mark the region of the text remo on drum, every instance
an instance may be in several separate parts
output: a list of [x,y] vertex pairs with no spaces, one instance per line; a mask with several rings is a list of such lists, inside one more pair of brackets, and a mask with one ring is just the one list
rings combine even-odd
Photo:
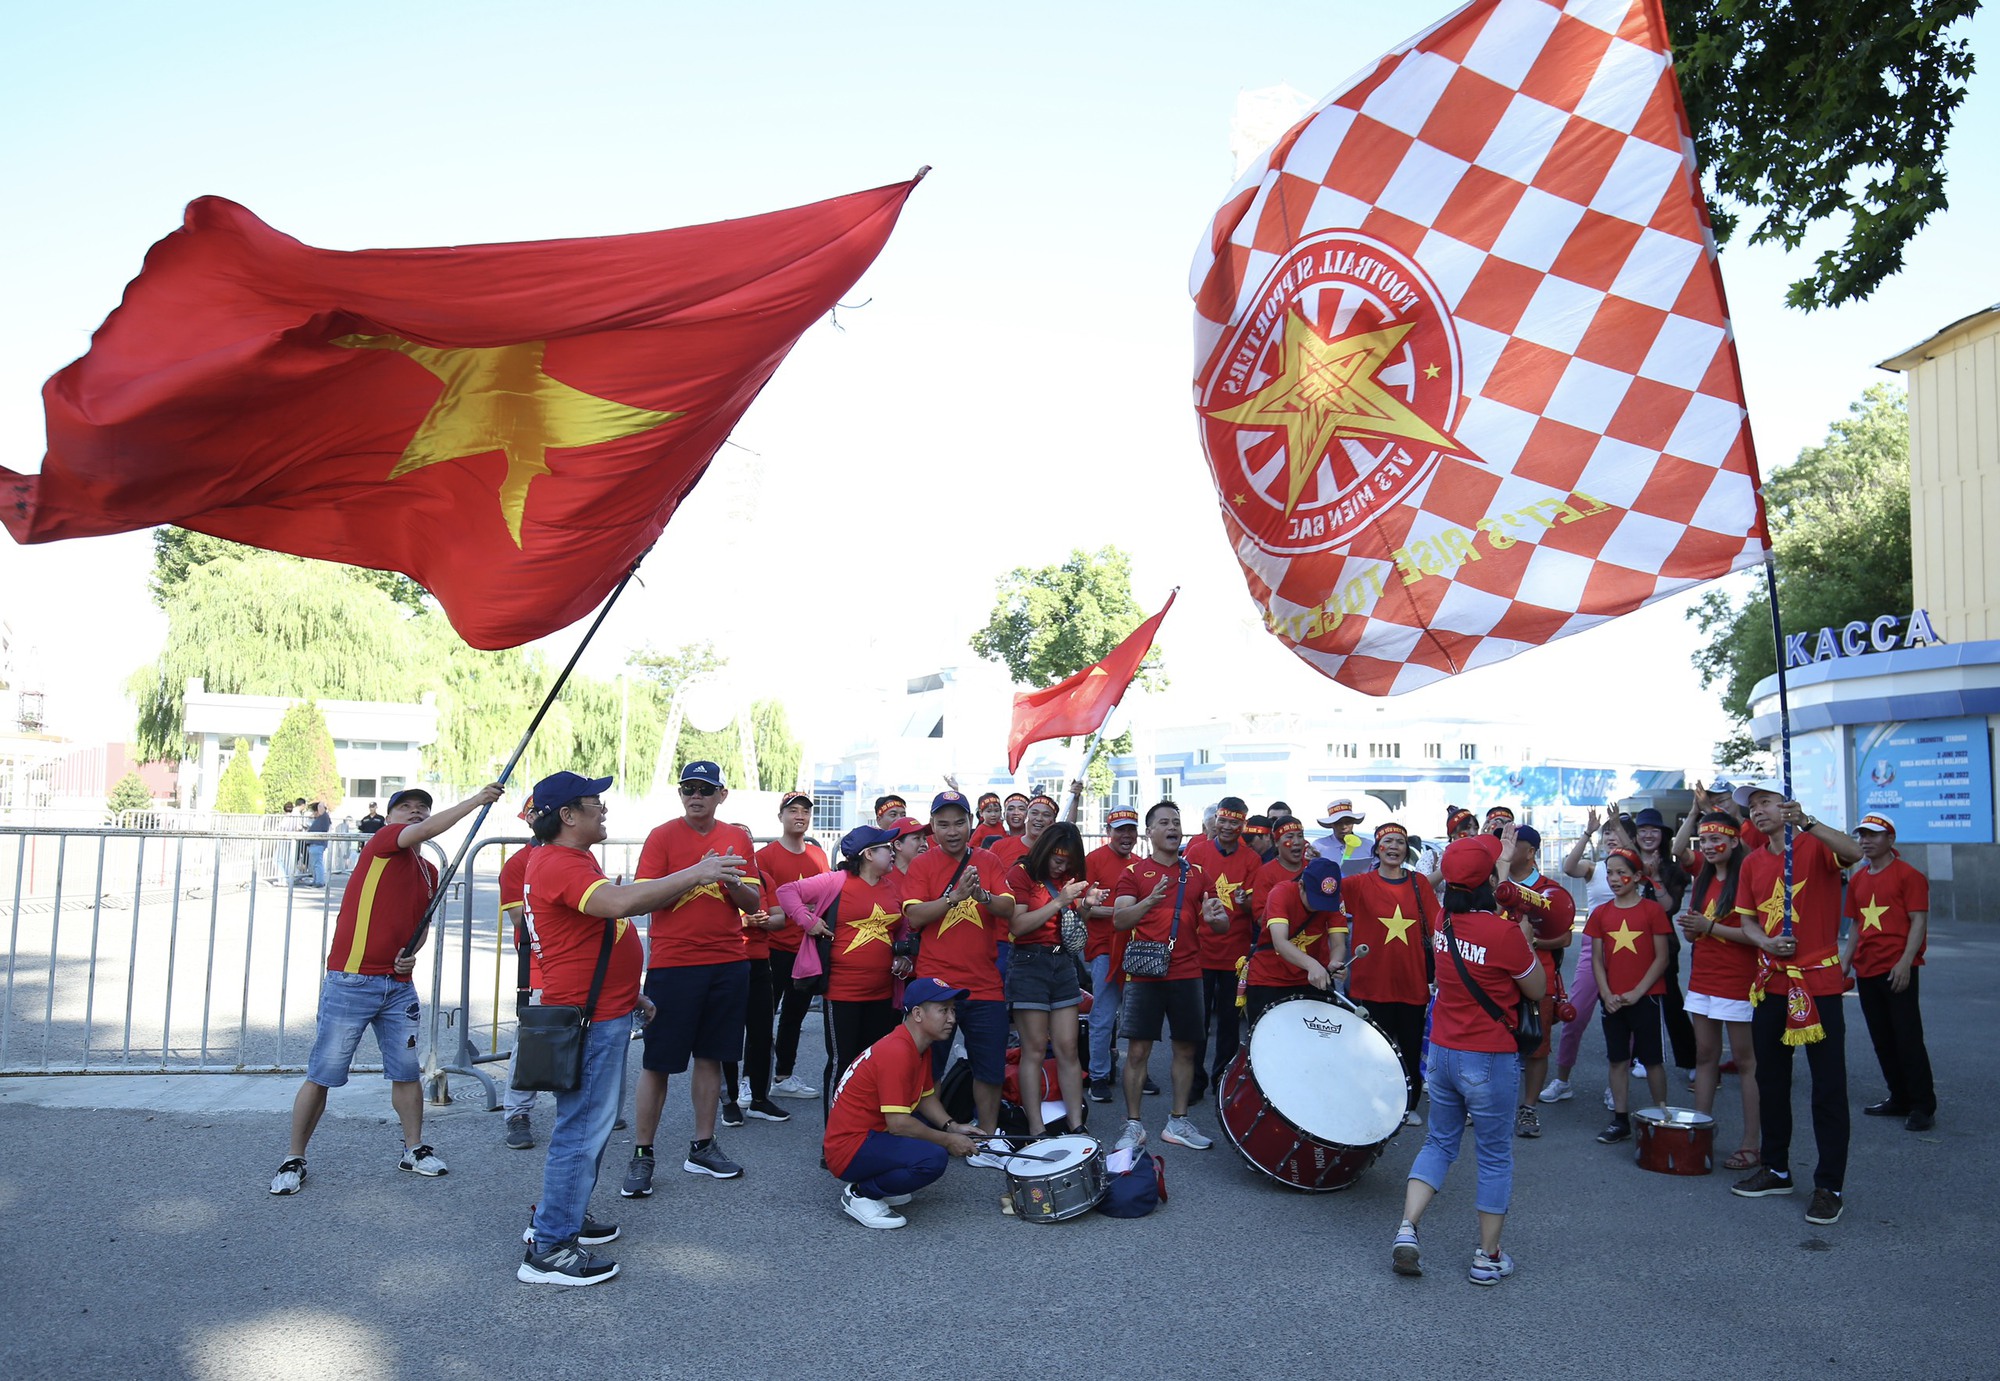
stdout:
[[1253,1167],[1288,1186],[1312,1193],[1348,1189],[1402,1126],[1407,1086],[1395,1044],[1380,1028],[1345,1001],[1300,997],[1273,1004],[1260,1017],[1247,1043],[1225,1071],[1218,1092],[1222,1124],[1228,1136]]

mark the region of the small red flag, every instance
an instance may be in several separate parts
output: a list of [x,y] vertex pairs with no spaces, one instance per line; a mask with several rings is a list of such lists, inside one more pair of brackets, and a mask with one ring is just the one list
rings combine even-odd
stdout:
[[1015,694],[1009,741],[1009,773],[1016,772],[1028,746],[1048,739],[1091,733],[1098,729],[1122,697],[1151,648],[1160,625],[1175,600],[1177,589],[1159,612],[1141,624],[1103,659],[1047,689]]
[[564,627],[591,609],[651,544],[800,334],[835,304],[882,249],[915,180],[747,219],[637,235],[451,248],[334,252],[306,246],[219,197],[192,202],[183,227],[158,243],[85,354],[45,384],[48,451],[39,477],[0,470],[8,492],[0,517],[19,543],[98,535],[170,523],[269,549],[407,574],[433,592],[466,642],[485,650],[516,645]]

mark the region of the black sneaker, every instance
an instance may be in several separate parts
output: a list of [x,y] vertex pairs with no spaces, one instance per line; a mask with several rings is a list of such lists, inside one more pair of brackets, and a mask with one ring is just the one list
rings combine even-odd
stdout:
[[1768,1167],[1762,1167],[1746,1178],[1731,1186],[1731,1193],[1737,1196],[1751,1198],[1790,1194],[1794,1188],[1790,1175],[1775,1171]]
[[635,1153],[630,1162],[620,1192],[622,1197],[650,1197],[653,1192],[653,1178],[656,1158],[650,1154],[643,1155]]
[[1113,1096],[1112,1087],[1112,1081],[1108,1078],[1091,1080],[1089,1088],[1089,1097],[1092,1102],[1103,1104],[1111,1102]]
[[706,1145],[693,1146],[683,1164],[684,1171],[726,1180],[741,1177],[743,1173],[742,1167],[731,1160],[721,1149],[717,1140],[711,1138]]
[[734,1099],[726,1099],[720,1105],[720,1117],[721,1125],[732,1128],[741,1128],[745,1122],[744,1109]]
[[1161,1091],[1152,1077],[1149,1074],[1145,1079],[1142,1088],[1143,1093],[1149,1095],[1158,1095]]
[[572,1240],[557,1244],[545,1252],[539,1253],[529,1246],[517,1271],[517,1279],[525,1283],[545,1283],[563,1286],[587,1286],[602,1283],[615,1277],[620,1269],[616,1262],[598,1262],[590,1253]]
[[[581,1246],[597,1246],[606,1245],[618,1239],[621,1231],[616,1224],[599,1223],[586,1212],[582,1227],[573,1239]],[[523,1242],[532,1249],[533,1243],[533,1220],[539,1204],[531,1204],[529,1211],[529,1222],[523,1233]]]
[[510,1149],[531,1149],[535,1146],[529,1116],[525,1114],[518,1114],[506,1118],[506,1135],[505,1144]]
[[760,1098],[753,1098],[747,1109],[748,1115],[758,1119],[773,1122],[783,1122],[791,1120],[791,1114],[768,1096]]
[[282,1162],[273,1179],[269,1190],[270,1194],[282,1196],[298,1194],[307,1176],[307,1163],[304,1157],[293,1156]]
[[1614,1113],[1612,1120],[1595,1139],[1602,1144],[1613,1144],[1629,1140],[1632,1134],[1629,1115]]
[[1817,1187],[1810,1199],[1805,1221],[1817,1225],[1830,1225],[1838,1221],[1844,1208],[1841,1192]]

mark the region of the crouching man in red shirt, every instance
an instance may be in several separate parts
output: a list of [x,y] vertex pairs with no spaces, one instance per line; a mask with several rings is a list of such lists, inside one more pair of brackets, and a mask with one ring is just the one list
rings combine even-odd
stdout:
[[938,1098],[932,1077],[931,1046],[949,1046],[956,1027],[958,1002],[968,996],[967,989],[951,988],[933,978],[919,976],[906,985],[903,1022],[848,1066],[835,1089],[823,1139],[824,1163],[845,1184],[841,1200],[843,1212],[867,1228],[896,1230],[908,1222],[896,1209],[945,1173],[948,1156],[970,1157],[979,1148],[967,1133],[977,1129],[952,1122]]

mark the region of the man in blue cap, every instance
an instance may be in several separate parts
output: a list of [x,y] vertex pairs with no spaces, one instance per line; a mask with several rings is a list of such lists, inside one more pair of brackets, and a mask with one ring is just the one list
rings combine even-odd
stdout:
[[590,779],[565,770],[535,784],[529,826],[542,846],[531,850],[524,886],[524,924],[542,965],[542,1005],[583,1007],[586,1026],[581,1078],[575,1090],[556,1093],[556,1119],[549,1140],[541,1194],[524,1237],[528,1247],[516,1277],[525,1282],[587,1287],[617,1275],[617,1263],[597,1261],[588,1248],[617,1240],[619,1228],[593,1220],[586,1211],[618,1112],[621,1073],[629,1043],[629,1016],[636,1008],[650,1025],[656,1005],[640,991],[643,957],[637,931],[628,919],[663,909],[694,888],[731,885],[741,874],[743,859],[714,854],[664,878],[616,886],[607,880],[590,850],[606,838],[608,812],[602,797],[612,778]]
[[949,1156],[969,1157],[979,1149],[971,1134],[979,1129],[952,1121],[937,1097],[929,1052],[934,1045],[949,1046],[957,1024],[957,1005],[968,993],[928,977],[915,977],[904,990],[904,1019],[896,1029],[863,1052],[843,1073],[835,1090],[823,1138],[824,1163],[844,1184],[841,1207],[856,1222],[873,1229],[897,1229],[908,1221],[895,1210],[944,1173]]

